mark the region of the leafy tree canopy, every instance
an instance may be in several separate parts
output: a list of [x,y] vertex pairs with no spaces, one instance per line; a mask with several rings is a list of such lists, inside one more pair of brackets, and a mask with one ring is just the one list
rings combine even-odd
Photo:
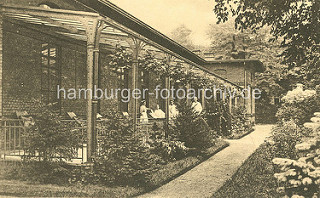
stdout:
[[250,28],[255,31],[267,26],[271,27],[270,33],[275,37],[272,39],[282,38],[281,47],[285,48],[281,55],[284,57],[284,63],[287,63],[291,67],[300,66],[306,63],[313,64],[314,67],[319,62],[320,52],[320,1],[316,0],[259,0],[255,1],[249,0],[216,0],[214,11],[218,19],[218,23],[227,21],[231,14],[231,16],[235,17],[235,28],[241,30]]

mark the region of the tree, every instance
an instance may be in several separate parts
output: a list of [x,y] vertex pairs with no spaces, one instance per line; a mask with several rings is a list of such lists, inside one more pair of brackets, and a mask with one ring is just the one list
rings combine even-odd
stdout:
[[191,30],[184,25],[180,25],[171,32],[171,38],[178,43],[183,46],[189,49],[190,50],[194,50],[195,48],[195,47],[190,37],[191,33],[192,35],[192,30]]
[[250,29],[256,31],[266,27],[270,27],[270,32],[272,36],[271,40],[281,39],[281,44],[280,45],[283,49],[281,55],[283,59],[282,63],[288,64],[288,70],[296,67],[300,68],[294,71],[303,74],[304,80],[314,84],[318,83],[319,71],[320,65],[319,61],[320,57],[320,16],[319,12],[320,8],[320,2],[317,0],[274,0],[264,1],[260,0],[256,1],[246,0],[233,0],[216,0],[214,11],[218,19],[218,23],[227,21],[231,14],[235,19],[235,29],[242,30]]

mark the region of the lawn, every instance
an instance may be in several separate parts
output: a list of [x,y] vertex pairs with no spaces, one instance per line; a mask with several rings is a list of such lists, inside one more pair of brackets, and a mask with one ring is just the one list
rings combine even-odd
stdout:
[[223,149],[228,146],[228,143],[222,140],[218,140],[215,145],[201,154],[189,156],[183,159],[171,162],[163,166],[153,175],[150,187],[146,188],[125,186],[113,187],[94,185],[86,185],[74,184],[66,186],[53,185],[49,184],[47,185],[16,180],[9,180],[5,177],[4,172],[5,166],[0,167],[0,196],[14,196],[27,197],[25,196],[34,197],[128,197],[138,195],[152,190],[166,183],[184,173]]
[[274,167],[272,163],[273,154],[269,145],[263,144],[248,158],[233,176],[233,177],[224,184],[212,197],[217,198],[226,198],[224,197],[233,198],[240,198],[257,197],[261,198],[266,197],[266,198],[275,197],[281,197],[276,191],[277,187],[277,180],[273,177],[274,173]]

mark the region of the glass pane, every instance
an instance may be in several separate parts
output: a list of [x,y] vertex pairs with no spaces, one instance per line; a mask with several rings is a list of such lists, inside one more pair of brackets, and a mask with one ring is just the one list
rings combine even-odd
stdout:
[[56,57],[57,50],[55,49],[57,48],[50,48],[50,57]]
[[48,47],[48,43],[44,43],[40,46],[42,46],[42,48],[44,48]]
[[48,68],[42,68],[42,82],[41,80],[42,85],[41,83],[42,90],[48,90],[49,84],[49,72]]
[[51,59],[49,60],[50,66],[51,67],[56,67],[56,60]]
[[47,56],[48,56],[48,49],[43,49],[42,51],[42,55]]
[[55,70],[50,70],[50,89],[51,91],[55,91],[57,89],[58,81],[59,83],[57,73]]
[[48,59],[45,57],[41,57],[43,67],[44,66],[48,66]]

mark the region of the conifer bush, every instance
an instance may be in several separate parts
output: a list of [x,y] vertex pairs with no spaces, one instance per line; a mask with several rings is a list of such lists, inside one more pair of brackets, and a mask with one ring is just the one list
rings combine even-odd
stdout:
[[200,149],[207,148],[213,145],[216,137],[215,133],[209,126],[203,117],[203,114],[199,115],[194,112],[191,106],[185,103],[180,103],[182,104],[178,105],[179,114],[174,121],[174,125],[173,129],[177,132],[179,141],[185,142],[185,146],[192,148]]

